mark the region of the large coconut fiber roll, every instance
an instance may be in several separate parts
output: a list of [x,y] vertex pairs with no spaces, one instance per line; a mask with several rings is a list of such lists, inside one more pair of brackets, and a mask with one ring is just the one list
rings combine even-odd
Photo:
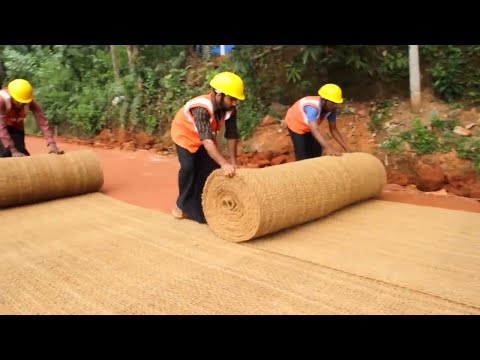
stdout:
[[320,218],[351,204],[377,196],[386,184],[386,172],[382,162],[372,155],[365,153],[348,153],[338,157],[326,156],[305,160],[259,169],[238,169],[234,177],[226,177],[221,169],[214,171],[207,180],[202,195],[202,203],[207,222],[214,233],[227,240],[237,242],[245,241]]
[[39,202],[63,197],[79,195],[98,191],[103,185],[104,178],[102,170],[94,152],[90,150],[81,150],[66,153],[61,155],[51,154],[36,155],[27,157],[5,158],[0,158],[0,208]]

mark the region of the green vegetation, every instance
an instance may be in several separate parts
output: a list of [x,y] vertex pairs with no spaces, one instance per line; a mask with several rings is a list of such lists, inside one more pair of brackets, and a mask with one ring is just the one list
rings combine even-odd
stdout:
[[[122,126],[135,131],[146,131],[151,134],[161,135],[167,130],[176,111],[190,98],[208,91],[208,82],[214,74],[224,70],[234,71],[245,79],[247,99],[239,105],[239,125],[242,138],[247,138],[266,114],[271,103],[291,104],[300,97],[309,94],[316,94],[319,87],[326,82],[334,82],[341,85],[347,100],[368,94],[370,101],[377,101],[376,111],[371,114],[370,129],[375,132],[388,117],[392,104],[392,100],[376,99],[379,90],[400,89],[403,94],[408,95],[408,46],[326,45],[238,45],[230,55],[221,58],[213,55],[210,61],[201,60],[192,51],[190,45],[87,45],[0,45],[0,81],[4,87],[9,80],[19,77],[27,78],[34,85],[36,97],[40,100],[50,121],[63,134],[92,136],[105,127]],[[422,74],[437,96],[446,101],[465,101],[472,104],[480,103],[480,46],[422,45],[420,49]],[[415,150],[421,153],[433,151],[439,147],[427,132],[417,127],[410,140]],[[385,143],[387,147],[399,148],[398,141]],[[437,124],[451,128],[451,123],[442,122]],[[435,130],[446,130],[431,123]]]
[[397,135],[389,137],[380,144],[381,148],[390,153],[398,153],[404,150],[406,144],[419,155],[437,152],[446,152],[455,149],[459,157],[471,160],[475,170],[480,174],[480,136],[463,137],[452,132],[453,128],[458,125],[457,119],[442,120],[436,115],[431,116],[431,130],[423,125],[420,119],[416,118],[412,120],[412,130],[402,132]]

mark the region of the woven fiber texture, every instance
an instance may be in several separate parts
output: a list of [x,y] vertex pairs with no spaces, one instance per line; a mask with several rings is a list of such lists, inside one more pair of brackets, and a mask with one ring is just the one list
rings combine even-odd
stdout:
[[215,234],[227,240],[237,242],[248,240],[320,218],[348,205],[377,196],[382,190],[386,182],[386,172],[382,163],[374,156],[364,153],[349,153],[339,157],[321,157],[260,169],[239,169],[233,178],[224,177],[222,170],[215,170],[208,178],[203,191],[202,202],[207,222]]
[[285,255],[320,265],[418,291],[480,308],[480,214],[475,213],[375,200],[369,200],[341,210],[327,217],[284,232],[254,240],[244,244],[263,250]]
[[[247,246],[226,241],[214,236],[207,226],[190,221],[174,219],[169,215],[123,203],[99,193],[94,193],[18,207],[0,210],[0,314],[480,314],[480,309],[436,296],[345,272]],[[379,262],[376,269],[377,274],[390,273],[391,278],[395,277],[395,269]],[[453,263],[451,271],[455,273],[457,264]],[[352,237],[352,233],[344,232],[345,236]],[[463,288],[462,279],[456,277]],[[432,286],[437,286],[433,278]]]
[[103,185],[104,178],[102,170],[94,152],[90,150],[79,150],[60,155],[45,154],[19,158],[0,158],[0,208],[44,201],[58,198],[78,195],[98,191]]

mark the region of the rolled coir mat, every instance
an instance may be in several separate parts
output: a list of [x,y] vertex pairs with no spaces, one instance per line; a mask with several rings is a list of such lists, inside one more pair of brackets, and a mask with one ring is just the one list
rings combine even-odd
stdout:
[[323,217],[337,210],[357,202],[378,196],[386,183],[386,171],[381,161],[372,155],[365,153],[348,153],[338,157],[326,156],[259,169],[238,169],[234,177],[230,178],[225,176],[221,169],[214,171],[207,180],[202,195],[202,203],[207,222],[211,229],[216,235],[233,242],[245,241]]
[[8,207],[44,201],[63,197],[74,196],[97,191],[103,186],[103,172],[94,152],[90,150],[80,150],[66,153],[61,155],[51,154],[44,154],[25,157],[7,158],[0,159],[0,208]]

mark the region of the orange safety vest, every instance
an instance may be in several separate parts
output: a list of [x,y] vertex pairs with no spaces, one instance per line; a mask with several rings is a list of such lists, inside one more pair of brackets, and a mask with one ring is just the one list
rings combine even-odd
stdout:
[[14,127],[23,130],[24,128],[24,121],[25,117],[29,110],[29,104],[24,104],[18,112],[13,105],[11,96],[8,91],[9,90],[5,88],[0,90],[0,101],[4,102],[6,106],[6,125]]
[[318,125],[320,125],[324,119],[328,117],[331,112],[326,113],[322,118],[320,118],[321,110],[320,104],[321,96],[306,96],[295,103],[287,112],[285,119],[285,123],[288,128],[294,132],[299,134],[303,134],[311,131],[305,109],[306,106],[312,106],[318,110],[318,116],[316,120]]
[[213,135],[213,140],[216,145],[216,137],[218,132],[227,120],[231,117],[233,110],[227,111],[219,121],[216,120],[213,109],[213,104],[211,100],[211,94],[207,94],[196,97],[192,99],[179,109],[172,122],[171,129],[171,135],[173,142],[189,151],[189,152],[194,153],[203,145],[194,122],[194,119],[190,110],[196,107],[201,107],[207,110],[210,116],[210,123]]

